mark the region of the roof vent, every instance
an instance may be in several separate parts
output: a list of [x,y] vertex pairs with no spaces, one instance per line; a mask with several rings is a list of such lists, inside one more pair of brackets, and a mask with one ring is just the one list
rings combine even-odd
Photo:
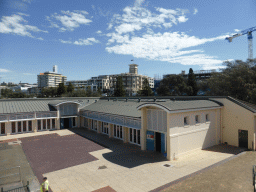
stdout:
[[156,98],[154,98],[154,102],[156,102]]
[[110,100],[108,97],[108,102]]
[[89,103],[89,99],[87,102]]
[[141,100],[141,98],[139,98],[138,101],[139,103]]
[[126,103],[128,100],[128,98],[126,98]]
[[95,100],[95,104],[97,101],[98,100]]

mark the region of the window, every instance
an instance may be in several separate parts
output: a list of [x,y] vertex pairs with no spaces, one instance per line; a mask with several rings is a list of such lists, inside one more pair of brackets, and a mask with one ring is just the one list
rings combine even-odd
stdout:
[[55,129],[55,119],[52,119],[52,128]]
[[43,129],[46,129],[46,119],[43,119]]
[[206,122],[209,121],[209,115],[207,114],[205,115],[206,121]]
[[5,123],[1,123],[1,134],[5,134]]
[[50,129],[50,119],[47,119],[47,129]]
[[96,120],[92,120],[92,130],[97,131],[97,121]]
[[123,137],[122,133],[123,132],[122,128],[123,130],[122,126],[116,125],[114,125],[114,137],[119,139],[123,139],[122,135]]
[[84,127],[88,128],[88,119],[86,118],[84,118]]
[[184,117],[184,125],[188,125],[188,117]]
[[199,123],[199,116],[197,114],[195,117],[195,123]]
[[26,125],[26,121],[23,121],[23,132],[26,132],[27,130]]
[[28,131],[32,131],[32,121],[28,121]]
[[104,134],[108,134],[108,123],[104,122],[102,122],[102,133]]
[[15,133],[16,131],[16,122],[12,122],[12,133]]
[[41,120],[37,120],[37,121],[38,128],[36,129],[41,130]]
[[129,136],[130,134],[129,141],[130,143],[139,144],[140,146],[140,130],[130,128],[129,131]]
[[21,121],[19,121],[18,124],[18,132],[21,132]]

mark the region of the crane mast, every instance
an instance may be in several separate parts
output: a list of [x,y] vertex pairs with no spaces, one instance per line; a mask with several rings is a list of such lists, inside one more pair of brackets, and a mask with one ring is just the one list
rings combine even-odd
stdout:
[[256,31],[256,26],[242,31],[239,33],[232,35],[234,36],[228,37],[225,39],[228,40],[230,42],[232,42],[233,38],[234,38],[247,34],[248,40],[248,59],[251,60],[253,59],[253,41],[252,32],[255,31]]

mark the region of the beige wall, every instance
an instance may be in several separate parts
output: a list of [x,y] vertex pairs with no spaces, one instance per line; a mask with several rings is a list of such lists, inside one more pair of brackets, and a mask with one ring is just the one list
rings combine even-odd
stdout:
[[224,104],[224,106],[222,110],[221,109],[222,117],[222,137],[223,135],[222,142],[226,142],[230,145],[237,146],[238,148],[239,143],[238,134],[238,130],[240,129],[244,130],[248,130],[248,148],[250,149],[254,148],[252,146],[252,142],[255,143],[255,139],[254,120],[255,119],[254,114],[250,111],[244,108],[225,98],[222,98],[218,99],[212,99],[220,102]]
[[146,150],[146,140],[147,124],[147,112],[145,107],[141,109],[141,133],[140,131],[141,136],[140,134],[141,140],[141,150]]
[[[177,158],[190,152],[197,149],[203,149],[214,145],[219,144],[220,138],[220,130],[217,130],[221,127],[218,124],[220,123],[219,118],[220,120],[220,112],[219,114],[220,109],[212,109],[210,110],[205,110],[188,112],[171,114],[168,115],[169,138],[170,142],[167,138],[167,146],[169,146],[169,154],[167,154],[168,159],[172,159]],[[184,125],[184,117],[188,117],[188,125]],[[196,124],[195,119],[196,114],[199,116],[199,123]],[[210,121],[206,122],[206,115],[207,113]]]

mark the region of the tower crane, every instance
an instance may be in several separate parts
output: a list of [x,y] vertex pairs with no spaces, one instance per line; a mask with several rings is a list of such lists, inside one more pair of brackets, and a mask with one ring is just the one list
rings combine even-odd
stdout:
[[225,39],[228,40],[230,42],[232,42],[232,39],[243,35],[247,34],[248,40],[248,59],[252,60],[253,58],[253,45],[252,38],[253,40],[252,33],[254,31],[256,31],[256,26],[242,31],[239,33],[232,35],[234,36],[228,37]]

